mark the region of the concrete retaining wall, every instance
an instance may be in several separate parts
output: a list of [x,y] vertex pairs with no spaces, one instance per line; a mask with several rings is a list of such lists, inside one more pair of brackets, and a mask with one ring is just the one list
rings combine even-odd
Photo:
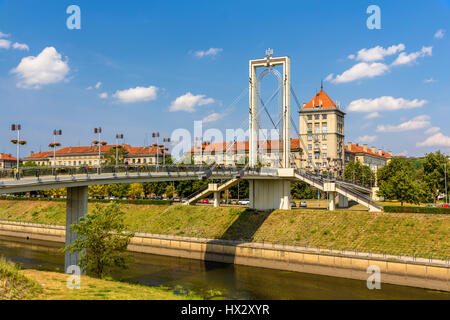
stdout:
[[[450,267],[448,261],[417,259],[410,257],[399,257],[342,251],[338,251],[267,244],[246,243],[224,240],[216,240],[136,233],[129,246],[129,251],[229,263],[283,270],[302,272],[362,280],[366,280],[370,276],[366,271],[369,266],[376,265],[381,269],[381,282],[394,284],[426,288],[445,291],[450,291]],[[65,228],[61,226],[53,226],[11,222],[0,222],[0,235],[49,241],[65,242]]]

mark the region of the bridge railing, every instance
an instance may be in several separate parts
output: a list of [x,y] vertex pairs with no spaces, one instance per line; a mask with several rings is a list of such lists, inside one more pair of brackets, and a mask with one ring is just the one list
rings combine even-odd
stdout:
[[341,184],[337,185],[346,192],[352,195],[360,200],[367,202],[369,204],[379,208],[382,209],[382,206],[378,203],[375,201],[371,199],[371,197],[360,193]]
[[62,176],[74,176],[85,175],[90,176],[102,174],[128,174],[134,173],[141,174],[164,173],[181,173],[183,172],[196,173],[200,174],[206,171],[209,167],[199,166],[188,166],[172,165],[168,166],[162,165],[158,166],[152,165],[122,165],[118,166],[104,166],[100,167],[86,166],[73,166],[41,167],[28,167],[20,168],[18,173],[16,169],[6,169],[0,170],[0,180],[9,180],[13,179],[17,180],[34,177],[38,179],[51,176],[55,177]]

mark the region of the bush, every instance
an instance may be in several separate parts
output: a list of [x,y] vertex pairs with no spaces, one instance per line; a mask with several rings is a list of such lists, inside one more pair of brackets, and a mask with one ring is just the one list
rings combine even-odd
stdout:
[[450,208],[429,207],[409,206],[384,206],[384,210],[385,212],[394,213],[419,213],[438,214],[450,214]]
[[[147,204],[160,205],[171,205],[173,202],[173,200],[165,200],[143,199],[134,200],[122,199],[111,200],[109,199],[88,199],[88,202],[93,203],[105,203],[116,202],[120,204],[132,204],[143,205]],[[43,197],[39,198],[25,197],[0,196],[0,200],[5,200],[28,201],[49,201],[60,202],[64,202],[67,200],[64,198],[49,198]]]

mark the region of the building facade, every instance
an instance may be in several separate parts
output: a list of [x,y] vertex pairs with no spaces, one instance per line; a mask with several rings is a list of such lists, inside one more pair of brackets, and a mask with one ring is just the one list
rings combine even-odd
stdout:
[[384,166],[389,162],[392,157],[392,152],[387,152],[381,149],[377,149],[374,147],[369,148],[367,144],[361,146],[357,144],[352,144],[350,141],[345,147],[345,163],[352,161],[359,161],[361,164],[369,166],[372,171],[376,173],[378,169]]
[[0,169],[9,169],[13,168],[17,166],[17,158],[13,157],[11,154],[1,153],[0,154]]
[[300,164],[302,168],[319,172],[323,172],[327,171],[336,176],[340,176],[343,172],[344,166],[344,141],[345,137],[344,124],[345,113],[333,101],[322,88],[308,103],[304,104],[302,108],[299,112],[299,139],[302,152],[300,155]]
[[[99,159],[99,146],[66,147],[57,150],[55,154],[51,151],[32,153],[28,157],[24,158],[24,162],[33,162],[38,165],[51,166],[98,166],[100,161],[105,166],[105,154],[115,148],[117,145],[105,145],[100,147],[100,160]],[[141,147],[135,147],[125,144],[118,146],[124,148],[125,152],[124,159],[124,163],[128,165],[156,165],[159,161],[160,165],[166,159],[170,157],[169,153],[162,150],[165,148],[159,148],[155,146]]]

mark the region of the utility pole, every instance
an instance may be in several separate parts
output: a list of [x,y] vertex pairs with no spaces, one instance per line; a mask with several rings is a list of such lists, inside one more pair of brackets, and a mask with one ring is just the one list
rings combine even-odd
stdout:
[[55,170],[56,166],[56,147],[61,144],[56,142],[56,136],[58,135],[62,135],[62,130],[57,130],[56,128],[53,132],[54,138],[53,144],[51,145],[53,148],[54,149],[53,152],[54,157],[53,170]]
[[156,147],[156,161],[157,171],[159,167],[159,141],[160,133],[158,132],[153,132],[152,135],[153,138],[156,138],[156,145],[154,144],[152,145]]
[[119,139],[123,139],[124,137],[124,135],[122,134],[116,134],[116,160],[115,158],[116,162],[116,169],[118,166],[118,147],[119,149],[118,141]]
[[448,191],[447,186],[447,172],[446,167],[447,163],[444,163],[444,168],[445,184],[445,193],[446,203],[448,203],[448,193],[447,189]]
[[20,138],[20,136],[21,124],[12,124],[11,127],[11,131],[17,131],[17,140],[15,139],[11,140],[12,143],[17,145],[17,168],[16,179],[19,180],[20,178],[20,145],[25,145],[26,143],[26,141],[25,140],[21,141]]
[[101,134],[102,130],[100,126],[99,128],[94,128],[94,132],[96,135],[97,133],[99,138],[98,143],[99,147],[98,152],[98,174],[102,173],[101,172],[101,139]]

